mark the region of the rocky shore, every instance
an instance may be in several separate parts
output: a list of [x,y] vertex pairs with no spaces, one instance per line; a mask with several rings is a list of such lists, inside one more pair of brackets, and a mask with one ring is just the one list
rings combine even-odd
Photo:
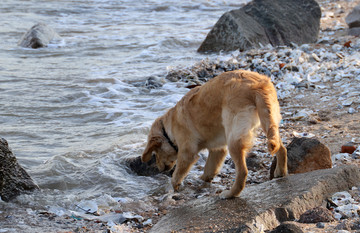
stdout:
[[[281,130],[282,137],[286,145],[290,143],[294,137],[316,137],[331,150],[333,167],[337,167],[344,164],[352,164],[359,167],[360,145],[360,38],[348,35],[345,17],[360,1],[334,1],[319,1],[322,13],[319,37],[317,43],[275,48],[269,46],[242,52],[234,52],[215,60],[209,59],[202,61],[191,67],[177,67],[169,69],[165,78],[167,81],[183,83],[190,88],[201,84],[223,72],[236,69],[249,69],[270,76],[277,88],[283,115]],[[201,182],[193,182],[203,169],[205,154],[201,154],[201,158],[189,176],[195,178],[185,180],[185,186],[181,192],[149,197],[142,201],[128,200],[117,201],[111,209],[90,211],[84,208],[80,215],[57,215],[48,210],[33,210],[25,206],[20,210],[15,206],[7,205],[7,209],[0,208],[0,232],[5,232],[16,224],[19,231],[42,232],[148,232],[164,216],[173,209],[181,207],[191,200],[203,198],[214,197],[225,188],[230,186],[234,173],[231,160],[227,160],[223,170],[210,186]],[[347,190],[333,194],[328,201],[330,212],[323,212],[327,217],[315,222],[297,219],[293,223],[304,232],[354,232],[360,230],[360,187],[355,186]],[[249,171],[247,188],[269,181],[269,172],[273,158],[266,153],[266,139],[259,129],[259,135],[251,153],[256,160],[256,168]],[[341,153],[341,147],[350,144],[356,149],[354,153]],[[152,79],[146,84],[154,88],[160,88]],[[217,232],[215,228],[208,230]],[[0,200],[0,207],[4,204]]]

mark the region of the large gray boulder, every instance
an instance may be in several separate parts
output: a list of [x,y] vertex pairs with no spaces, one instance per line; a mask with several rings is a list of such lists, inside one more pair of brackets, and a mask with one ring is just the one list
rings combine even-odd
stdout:
[[345,19],[345,20],[348,25],[349,29],[348,33],[350,34],[348,35],[359,36],[360,36],[360,4],[359,4],[349,13]]
[[19,195],[23,193],[28,193],[35,190],[39,188],[25,170],[21,166],[17,161],[16,157],[14,156],[12,152],[9,148],[6,140],[0,137],[0,196],[3,201],[9,201],[13,199]]
[[359,185],[360,179],[360,172],[358,167],[354,166],[343,166],[337,168],[318,170],[312,172],[292,175],[255,185],[247,185],[238,198],[222,200],[217,197],[209,197],[201,198],[190,201],[183,206],[169,211],[162,219],[154,225],[150,232],[160,233],[166,232],[258,232],[275,229],[281,222],[299,219],[302,214],[307,211],[321,205],[324,200],[336,192],[347,190],[354,186]]
[[317,2],[313,0],[254,0],[243,7],[243,8],[226,12],[218,21],[209,33],[199,48],[197,52],[213,52],[239,50],[245,50],[258,47],[269,44],[273,46],[289,45],[292,43],[298,44],[313,43],[317,41],[320,25],[321,11]]
[[58,39],[60,38],[58,34],[50,27],[47,25],[43,23],[39,23],[37,24],[36,24],[27,31],[23,36],[19,42],[18,45],[22,47],[29,48],[37,49],[38,48],[47,47],[51,40]]

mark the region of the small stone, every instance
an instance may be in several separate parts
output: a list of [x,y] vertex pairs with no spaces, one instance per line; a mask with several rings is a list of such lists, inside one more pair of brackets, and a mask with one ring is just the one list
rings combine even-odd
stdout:
[[336,220],[340,220],[342,217],[343,216],[339,213],[335,213],[334,216]]
[[351,230],[350,222],[348,220],[344,220],[334,228],[337,230],[347,230],[347,231]]
[[348,110],[348,113],[352,114],[356,112],[356,110],[355,109],[350,107]]
[[316,227],[321,228],[325,228],[325,224],[321,222],[318,222],[316,225]]
[[254,153],[249,153],[246,159],[247,168],[250,170],[255,172],[260,170],[261,169],[265,168],[265,166],[263,162],[262,163],[261,158],[257,157],[258,156]]
[[291,222],[283,222],[283,223],[274,229],[275,230],[270,231],[270,233],[301,233],[305,232],[295,223]]
[[360,220],[356,220],[358,221],[352,223],[351,228],[351,230],[360,230]]
[[299,222],[302,223],[313,223],[326,222],[330,222],[335,220],[334,216],[331,211],[323,207],[316,207],[316,208],[306,211],[305,213],[300,216]]
[[347,143],[347,144],[341,146],[341,153],[345,153],[352,154],[356,149],[355,145],[351,143]]
[[[155,156],[152,156],[151,160],[146,163],[144,163],[141,161],[141,157],[139,157],[129,158],[124,161],[125,162],[127,167],[128,167],[135,173],[140,176],[153,176],[158,174],[161,173],[158,169],[156,165],[156,160]],[[173,173],[175,168],[174,168],[169,171],[161,172],[164,174],[168,176],[172,176],[172,172]]]
[[321,62],[321,59],[314,53],[311,54],[311,55],[314,60],[318,62]]

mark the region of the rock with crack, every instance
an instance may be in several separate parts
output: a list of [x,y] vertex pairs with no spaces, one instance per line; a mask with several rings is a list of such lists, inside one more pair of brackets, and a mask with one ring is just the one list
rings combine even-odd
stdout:
[[28,193],[35,190],[39,188],[28,174],[17,161],[16,157],[15,157],[10,149],[6,140],[0,137],[0,196],[2,200],[8,202],[15,198],[19,195],[24,193]]
[[326,169],[318,170],[306,173],[296,174],[262,183],[262,184],[246,186],[239,198],[224,200],[219,199],[219,197],[206,197],[190,201],[183,206],[172,210],[157,223],[153,227],[150,232],[156,232],[158,233],[176,231],[177,232],[205,232],[209,231],[224,232],[257,232],[261,230],[271,230],[277,227],[281,222],[294,220],[299,218],[306,211],[321,205],[324,200],[333,193],[344,190],[348,190],[352,187],[360,184],[360,170],[355,166],[343,166],[330,169]]

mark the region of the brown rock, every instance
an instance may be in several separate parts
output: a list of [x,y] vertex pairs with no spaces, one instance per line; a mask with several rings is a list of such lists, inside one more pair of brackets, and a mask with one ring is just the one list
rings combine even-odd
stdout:
[[[295,137],[291,143],[287,146],[288,158],[288,171],[290,174],[299,173],[303,173],[315,170],[332,168],[331,153],[328,147],[316,139],[304,138],[297,138]],[[276,165],[276,156],[272,163],[270,171],[270,179],[274,178],[274,172]]]
[[316,208],[306,211],[305,213],[300,216],[299,222],[302,223],[311,223],[326,222],[330,222],[335,220],[335,219],[332,212],[326,208],[322,207],[316,207]]
[[355,145],[352,143],[348,143],[343,145],[342,145],[341,149],[341,153],[347,153],[352,154],[356,149]]
[[34,190],[39,189],[37,185],[34,183],[32,179],[28,174],[21,166],[17,161],[16,157],[14,156],[12,152],[9,148],[6,140],[0,137],[0,196],[3,201],[9,201],[13,199],[19,195],[23,193],[28,193]]

